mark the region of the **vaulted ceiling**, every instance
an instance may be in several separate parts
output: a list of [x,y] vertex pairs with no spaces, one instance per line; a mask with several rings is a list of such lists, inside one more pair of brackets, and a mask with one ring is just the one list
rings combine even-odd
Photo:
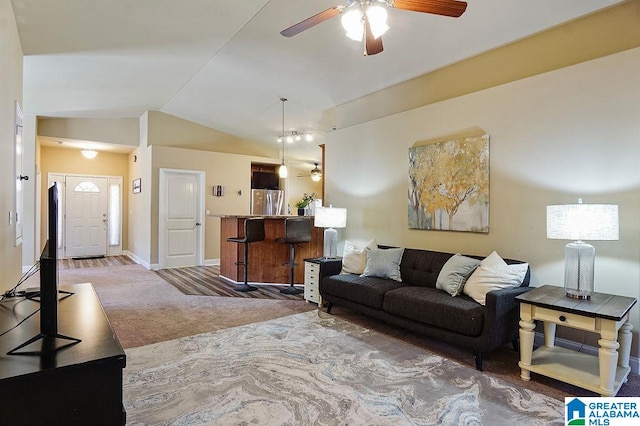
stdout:
[[[289,0],[46,0],[12,0],[24,55],[24,108],[26,114],[50,117],[108,118],[138,117],[148,110],[164,112],[218,130],[220,134],[274,144],[282,125],[281,97],[287,97],[285,128],[301,132],[315,132],[320,138],[333,127],[341,128],[340,106],[372,93],[620,2],[616,0],[470,0],[466,11],[459,19],[393,9],[389,10],[389,31],[383,36],[384,52],[374,56],[362,56],[363,45],[346,38],[338,16],[290,38],[280,35],[281,30],[332,6],[344,4],[344,0],[293,1]],[[294,155],[312,157],[318,155],[301,144]],[[375,116],[375,111],[362,111],[363,120]]]

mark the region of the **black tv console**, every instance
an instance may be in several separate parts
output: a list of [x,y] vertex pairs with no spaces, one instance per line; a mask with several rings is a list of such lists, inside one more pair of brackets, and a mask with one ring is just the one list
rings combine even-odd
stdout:
[[[122,402],[122,371],[126,364],[126,356],[106,316],[92,285],[86,283],[61,286],[61,290],[72,291],[73,295],[60,301],[58,307],[58,328],[61,333],[77,337],[82,342],[52,351],[37,352],[42,342],[32,343],[32,354],[22,354],[6,355],[9,351],[40,332],[39,313],[33,316],[0,338],[0,423],[14,425],[59,424],[125,425],[126,417]],[[10,329],[31,313],[39,308],[39,302],[18,298],[0,303],[0,333]]]

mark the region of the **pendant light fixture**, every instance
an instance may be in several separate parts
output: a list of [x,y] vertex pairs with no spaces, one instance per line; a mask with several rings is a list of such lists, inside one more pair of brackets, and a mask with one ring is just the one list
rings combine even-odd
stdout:
[[288,174],[287,168],[285,164],[285,143],[284,145],[285,137],[285,102],[288,100],[285,98],[280,98],[282,105],[282,131],[281,135],[282,143],[282,162],[279,169],[278,173],[280,178],[287,178]]

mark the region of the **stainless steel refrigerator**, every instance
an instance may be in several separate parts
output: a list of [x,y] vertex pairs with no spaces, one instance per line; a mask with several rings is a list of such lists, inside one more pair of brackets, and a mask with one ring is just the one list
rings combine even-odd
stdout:
[[287,212],[286,205],[285,190],[251,189],[251,215],[285,215]]

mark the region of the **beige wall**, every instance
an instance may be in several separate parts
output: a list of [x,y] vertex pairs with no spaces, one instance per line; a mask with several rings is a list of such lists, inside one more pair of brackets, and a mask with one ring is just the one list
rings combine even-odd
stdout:
[[[47,203],[46,199],[48,183],[48,173],[100,175],[101,176],[123,176],[123,220],[122,224],[123,234],[123,251],[128,248],[128,238],[126,230],[128,229],[128,201],[127,192],[130,192],[130,183],[128,165],[128,155],[104,152],[100,152],[94,159],[87,159],[82,156],[79,149],[57,148],[42,146],[40,150],[39,164],[41,185],[41,201],[42,211],[46,209]],[[40,230],[41,246],[46,242],[46,223],[46,215],[41,215]]]
[[191,149],[267,157],[278,157],[278,148],[253,141],[244,139],[207,127],[158,111],[148,111],[149,143],[155,146],[170,146]]
[[151,226],[152,218],[158,214],[151,212],[151,204],[152,190],[150,185],[152,173],[152,162],[153,148],[148,146],[148,113],[144,113],[139,120],[139,134],[140,146],[129,155],[129,182],[140,177],[142,191],[134,195],[131,190],[131,183],[126,185],[129,202],[128,216],[129,220],[128,233],[128,249],[130,254],[140,263],[149,269],[151,261]]
[[3,291],[14,286],[21,276],[22,254],[22,246],[15,247],[15,230],[13,225],[8,222],[9,215],[15,213],[14,190],[14,127],[15,121],[14,104],[17,100],[22,107],[23,65],[23,55],[12,8],[10,0],[0,0],[0,71],[2,75],[0,79],[0,150],[1,154],[0,159],[0,190],[0,272],[0,290]]
[[[153,166],[151,211],[155,213],[151,217],[151,264],[158,264],[158,189],[159,169],[163,168],[205,171],[205,210],[211,210],[211,216],[207,217],[205,223],[205,260],[219,259],[220,219],[212,215],[239,214],[250,214],[250,195],[251,163],[278,164],[278,159],[212,152],[207,152],[178,148],[153,146]],[[213,185],[224,185],[226,194],[222,197],[213,197],[212,192]]]
[[56,138],[72,139],[86,141],[92,141],[122,145],[137,146],[139,142],[139,120],[135,118],[102,118],[98,119],[92,118],[38,118],[38,135]]
[[[397,114],[328,134],[326,142],[326,161],[330,169],[326,183],[326,201],[348,209],[347,229],[339,231],[339,239],[367,240],[375,237],[379,243],[452,252],[485,255],[496,249],[502,256],[525,260],[532,265],[532,285],[550,284],[563,285],[564,241],[546,239],[546,205],[576,202],[580,196],[588,203],[612,203],[620,205],[620,241],[592,242],[596,249],[595,290],[640,298],[640,107],[640,47],[620,53]],[[416,142],[473,127],[483,127],[490,135],[490,233],[484,234],[407,229],[407,149]],[[634,327],[633,355],[638,357],[640,321],[638,306],[631,313]],[[597,347],[594,335],[573,337]]]

